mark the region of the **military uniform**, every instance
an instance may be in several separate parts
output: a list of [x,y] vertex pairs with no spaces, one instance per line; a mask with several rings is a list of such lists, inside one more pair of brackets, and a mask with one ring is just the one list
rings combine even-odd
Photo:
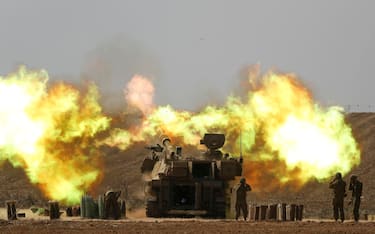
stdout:
[[337,222],[339,215],[341,220],[343,223],[345,218],[343,206],[344,204],[344,198],[346,195],[346,182],[342,180],[341,173],[337,173],[334,180],[330,182],[329,187],[329,188],[333,189],[334,195],[333,202],[332,200],[334,214],[334,218]]
[[251,189],[250,185],[246,184],[246,180],[243,178],[242,178],[237,186],[236,191],[236,202],[235,206],[236,210],[236,220],[238,219],[240,215],[240,211],[242,210],[244,220],[246,220],[248,216],[248,207],[246,199],[246,195],[248,191],[251,191]]
[[359,209],[361,200],[362,192],[362,184],[359,180],[358,182],[357,176],[354,176],[354,174],[351,178],[349,188],[352,192],[352,199],[351,203],[354,199],[354,205],[353,210],[354,220],[357,221],[359,220]]

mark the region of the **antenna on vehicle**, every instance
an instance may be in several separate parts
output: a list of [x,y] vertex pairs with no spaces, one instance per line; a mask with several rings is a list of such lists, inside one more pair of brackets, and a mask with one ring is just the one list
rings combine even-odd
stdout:
[[242,148],[242,130],[240,130],[240,163],[244,162],[243,161]]

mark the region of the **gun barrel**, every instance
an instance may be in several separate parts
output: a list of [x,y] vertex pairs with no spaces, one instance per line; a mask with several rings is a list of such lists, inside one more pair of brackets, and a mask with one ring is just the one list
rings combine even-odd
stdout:
[[157,152],[162,152],[163,151],[163,147],[162,147],[158,144],[154,146],[146,146],[145,148],[149,150],[151,150]]

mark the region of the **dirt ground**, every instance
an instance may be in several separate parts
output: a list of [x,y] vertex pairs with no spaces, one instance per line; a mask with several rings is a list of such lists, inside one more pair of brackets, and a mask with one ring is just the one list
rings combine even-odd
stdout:
[[190,219],[167,218],[165,219],[143,218],[141,210],[128,214],[126,219],[116,220],[84,219],[77,217],[66,217],[64,213],[59,220],[50,220],[48,216],[40,216],[33,213],[28,209],[20,209],[16,213],[25,213],[27,217],[12,221],[6,221],[6,210],[0,207],[0,233],[196,233],[289,233],[364,233],[375,233],[375,221],[360,221],[358,224],[350,220],[341,223],[337,223],[330,220],[308,219],[303,221],[293,222],[287,222],[265,221],[260,222],[248,221],[201,219],[196,218]]
[[107,220],[85,220],[78,219],[74,220],[32,220],[0,221],[0,233],[289,233],[375,233],[375,222],[361,222],[357,223],[351,222],[337,223],[329,221],[321,221],[283,222],[251,222],[228,220],[206,220],[190,219],[184,220],[162,219],[140,219],[113,221]]

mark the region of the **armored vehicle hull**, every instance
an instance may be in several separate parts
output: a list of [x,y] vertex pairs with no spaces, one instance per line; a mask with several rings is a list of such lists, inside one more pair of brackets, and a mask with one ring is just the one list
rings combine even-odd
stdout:
[[227,209],[229,205],[229,181],[234,180],[235,176],[240,176],[242,171],[242,158],[230,158],[227,154],[223,157],[222,153],[218,149],[223,145],[225,140],[224,135],[220,134],[206,134],[201,143],[207,145],[208,151],[200,159],[182,156],[180,147],[177,147],[175,152],[171,150],[169,138],[163,140],[163,148],[159,145],[152,149],[152,155],[144,160],[142,167],[142,173],[149,173],[151,179],[147,181],[146,192],[146,217],[174,217],[181,216],[185,217],[196,216],[215,218],[225,218]]

